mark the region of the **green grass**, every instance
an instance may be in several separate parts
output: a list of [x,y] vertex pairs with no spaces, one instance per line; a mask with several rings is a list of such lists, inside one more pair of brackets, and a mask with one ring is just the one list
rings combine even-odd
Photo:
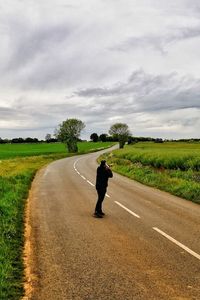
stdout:
[[138,143],[134,145],[127,146],[123,149],[115,150],[110,154],[106,154],[105,156],[109,163],[113,165],[113,170],[121,174],[145,184],[151,186],[164,190],[175,195],[200,204],[200,144],[190,143],[178,143],[178,142],[158,144],[147,142],[145,143]]
[[[0,145],[0,157],[4,158],[0,163],[0,300],[15,300],[20,299],[24,292],[23,287],[23,257],[22,257],[24,242],[23,238],[24,230],[24,209],[30,186],[36,172],[39,169],[45,165],[57,159],[69,156],[66,152],[63,145],[59,144],[54,144],[28,145],[6,145],[9,150],[7,154],[5,151],[4,145]],[[79,154],[94,151],[101,148],[106,148],[112,145],[112,143],[79,143]],[[5,159],[6,157],[16,157],[12,159]],[[23,154],[30,157],[21,157]],[[34,154],[37,153],[37,156],[29,156]]]
[[16,176],[4,178],[0,177],[0,225],[0,295],[0,299],[4,300],[11,299],[19,299],[23,292],[22,278],[23,274],[23,263],[22,259],[23,241],[23,214],[25,202],[24,200],[27,196],[28,188],[34,175],[33,171]]
[[[0,144],[0,160],[5,159],[19,157],[36,156],[40,155],[59,154],[57,153],[65,154],[66,152],[66,148],[64,144],[62,143],[36,143],[32,144]],[[86,153],[84,152],[99,150],[99,149],[108,147],[113,143],[107,142],[104,143],[100,142],[95,143],[91,142],[79,142],[78,145],[79,153]]]

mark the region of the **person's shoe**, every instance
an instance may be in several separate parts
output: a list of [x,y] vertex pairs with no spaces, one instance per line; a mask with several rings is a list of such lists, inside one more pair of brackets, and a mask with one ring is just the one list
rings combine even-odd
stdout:
[[99,218],[103,218],[103,217],[100,213],[96,212],[94,213],[94,217]]
[[106,214],[103,212],[98,213],[103,216]]

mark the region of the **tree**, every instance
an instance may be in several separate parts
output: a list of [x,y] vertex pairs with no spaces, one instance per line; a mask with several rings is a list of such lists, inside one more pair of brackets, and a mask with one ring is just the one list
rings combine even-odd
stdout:
[[128,137],[131,135],[129,131],[128,125],[124,123],[116,123],[112,125],[109,131],[109,134],[113,136],[113,138],[118,140],[119,142],[119,148],[123,148],[125,144],[128,140]]
[[0,144],[5,144],[6,142],[6,140],[5,140],[0,137]]
[[36,138],[26,137],[28,138],[25,138],[24,142],[27,143],[38,143],[38,139]]
[[66,144],[68,151],[68,152],[73,153],[78,152],[77,142],[80,136],[81,131],[85,128],[85,125],[81,120],[73,118],[72,119],[68,119],[60,124],[59,125],[56,131],[56,134],[55,134],[58,139]]
[[97,133],[93,133],[90,135],[90,139],[94,142],[97,142],[99,138]]
[[50,143],[51,139],[52,139],[51,134],[47,133],[45,137],[45,141],[48,143]]
[[107,134],[101,134],[99,137],[99,138],[102,142],[106,142],[107,140]]
[[161,138],[157,138],[153,141],[156,143],[163,143],[163,139]]
[[11,143],[15,143],[13,144],[19,143],[23,143],[26,141],[22,138],[21,137],[17,138],[13,138],[11,141]]

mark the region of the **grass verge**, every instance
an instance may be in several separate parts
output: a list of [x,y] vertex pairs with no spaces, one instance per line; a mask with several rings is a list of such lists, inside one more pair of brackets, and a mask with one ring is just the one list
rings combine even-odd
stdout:
[[[166,164],[166,157],[167,155],[169,161],[172,160],[169,151],[166,155],[167,149],[163,147],[163,155],[159,151],[159,168],[152,165],[158,157],[158,153],[155,153],[155,148],[153,148],[151,152],[148,148],[148,153],[149,165],[147,162],[148,160],[146,159],[144,164],[144,156],[147,155],[146,146],[139,150],[137,145],[136,151],[134,147],[135,146],[127,147],[123,150],[117,150],[110,153],[104,155],[99,158],[102,159],[107,159],[108,164],[112,165],[112,170],[120,174],[140,182],[146,185],[160,189],[168,192],[172,194],[186,199],[196,203],[200,205],[200,173],[198,168],[199,164],[199,160],[196,156],[193,158],[195,162],[195,167],[194,164],[189,168],[166,168],[162,162],[164,161]],[[178,161],[182,160],[181,154],[177,152]],[[177,166],[177,162],[174,158],[174,162],[173,166]],[[185,160],[184,162],[186,167],[188,162]],[[137,160],[135,154],[137,152]],[[191,156],[190,158],[189,158],[191,163]]]
[[[27,157],[23,157],[12,159],[2,160],[0,163],[0,300],[15,300],[19,299],[23,296],[24,290],[23,286],[24,282],[23,250],[24,246],[24,209],[30,186],[37,170],[55,160],[69,156],[69,154],[60,153],[56,154]],[[101,147],[95,143],[91,143],[84,146],[82,143],[82,148],[79,148],[79,154],[100,150],[99,148],[106,148],[113,144],[101,143]]]

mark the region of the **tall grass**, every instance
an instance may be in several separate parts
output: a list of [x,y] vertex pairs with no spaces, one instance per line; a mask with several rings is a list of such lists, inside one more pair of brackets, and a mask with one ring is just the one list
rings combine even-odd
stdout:
[[[0,300],[15,300],[20,299],[23,294],[23,260],[22,256],[24,243],[23,232],[24,234],[24,208],[30,186],[36,172],[39,169],[45,165],[57,159],[69,156],[69,154],[62,150],[60,153],[49,154],[27,157],[19,157],[12,159],[5,159],[0,161]],[[107,147],[113,145],[110,143],[81,143],[79,149],[79,153],[85,153],[98,150],[96,149]],[[35,153],[35,149],[32,149],[32,145],[20,145],[20,148],[10,145],[10,152],[6,154],[9,158],[11,152],[13,156],[22,155],[23,152]],[[48,145],[49,153],[57,150],[53,145]],[[46,147],[39,147],[38,152],[42,153],[46,153]],[[0,155],[2,152],[0,146]],[[60,148],[63,145],[59,145]],[[6,156],[5,152],[4,159]]]
[[124,158],[129,160],[133,163],[139,162],[143,165],[150,166],[157,168],[161,168],[177,170],[181,170],[185,171],[190,169],[196,171],[200,171],[200,144],[175,143],[166,143],[162,144],[148,143],[139,143],[134,146],[127,147],[119,152],[119,150],[115,152],[115,156]]
[[178,143],[168,143],[158,144],[145,142],[147,143],[139,143],[132,146],[127,146],[123,149],[113,151],[111,154],[106,154],[105,156],[109,163],[113,165],[113,170],[147,185],[161,189],[183,198],[187,199],[200,204],[200,144]]
[[30,184],[34,174],[34,171],[28,171],[21,174],[10,177],[0,177],[0,233],[0,295],[0,299],[4,300],[11,299],[19,299],[23,291],[22,279],[23,269],[22,255],[23,243],[23,214],[25,202],[24,200],[27,196],[28,190],[27,188]]

